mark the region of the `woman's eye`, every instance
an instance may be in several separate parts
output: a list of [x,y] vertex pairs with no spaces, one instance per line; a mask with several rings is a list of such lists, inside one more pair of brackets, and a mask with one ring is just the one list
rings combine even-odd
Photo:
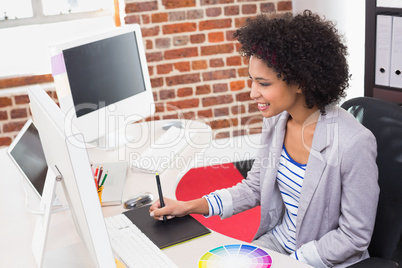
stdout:
[[266,87],[266,86],[270,86],[272,84],[268,83],[260,83],[260,85]]

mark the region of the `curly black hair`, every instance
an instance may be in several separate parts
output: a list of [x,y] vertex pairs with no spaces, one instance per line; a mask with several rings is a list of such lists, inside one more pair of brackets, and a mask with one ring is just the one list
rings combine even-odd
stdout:
[[303,13],[295,15],[290,13],[280,14],[259,14],[254,19],[248,18],[244,26],[235,31],[234,36],[241,44],[240,52],[242,56],[248,57],[255,56],[265,61],[268,67],[272,68],[278,74],[278,78],[281,78],[289,84],[297,84],[301,88],[306,100],[306,106],[310,108],[317,106],[323,114],[326,105],[339,102],[341,98],[346,96],[345,90],[349,85],[349,70],[346,57],[348,55],[347,48],[342,42],[342,36],[338,32],[333,22],[324,19],[306,9]]

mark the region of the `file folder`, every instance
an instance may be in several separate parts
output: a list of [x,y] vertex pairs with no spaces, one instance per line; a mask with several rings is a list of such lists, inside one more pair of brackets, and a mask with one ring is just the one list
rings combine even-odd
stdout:
[[390,86],[391,57],[392,34],[393,26],[392,28],[393,21],[393,17],[386,15],[377,15],[376,41],[376,48],[375,71],[375,84],[380,85],[386,86]]
[[391,65],[390,82],[390,86],[393,87],[402,88],[402,17],[394,16],[393,19],[392,45],[391,56]]

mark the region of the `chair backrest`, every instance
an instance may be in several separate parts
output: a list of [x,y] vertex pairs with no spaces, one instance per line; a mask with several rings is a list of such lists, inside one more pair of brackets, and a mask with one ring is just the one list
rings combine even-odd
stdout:
[[345,102],[340,106],[355,116],[359,122],[360,122],[373,133],[377,141],[377,163],[379,171],[379,178],[380,194],[374,231],[371,243],[369,247],[369,252],[372,257],[379,257],[391,260],[398,245],[402,232],[402,109],[399,105],[389,102],[373,98],[365,97],[358,97]]

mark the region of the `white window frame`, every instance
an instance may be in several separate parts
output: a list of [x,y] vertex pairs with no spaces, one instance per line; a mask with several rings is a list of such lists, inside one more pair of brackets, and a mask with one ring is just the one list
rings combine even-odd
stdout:
[[26,18],[14,19],[0,20],[0,28],[4,28],[36,24],[42,24],[49,23],[66,21],[78,19],[92,18],[106,16],[113,16],[113,10],[109,9],[96,11],[83,12],[75,13],[64,14],[52,15],[43,15],[42,0],[31,0],[33,13],[33,17]]

